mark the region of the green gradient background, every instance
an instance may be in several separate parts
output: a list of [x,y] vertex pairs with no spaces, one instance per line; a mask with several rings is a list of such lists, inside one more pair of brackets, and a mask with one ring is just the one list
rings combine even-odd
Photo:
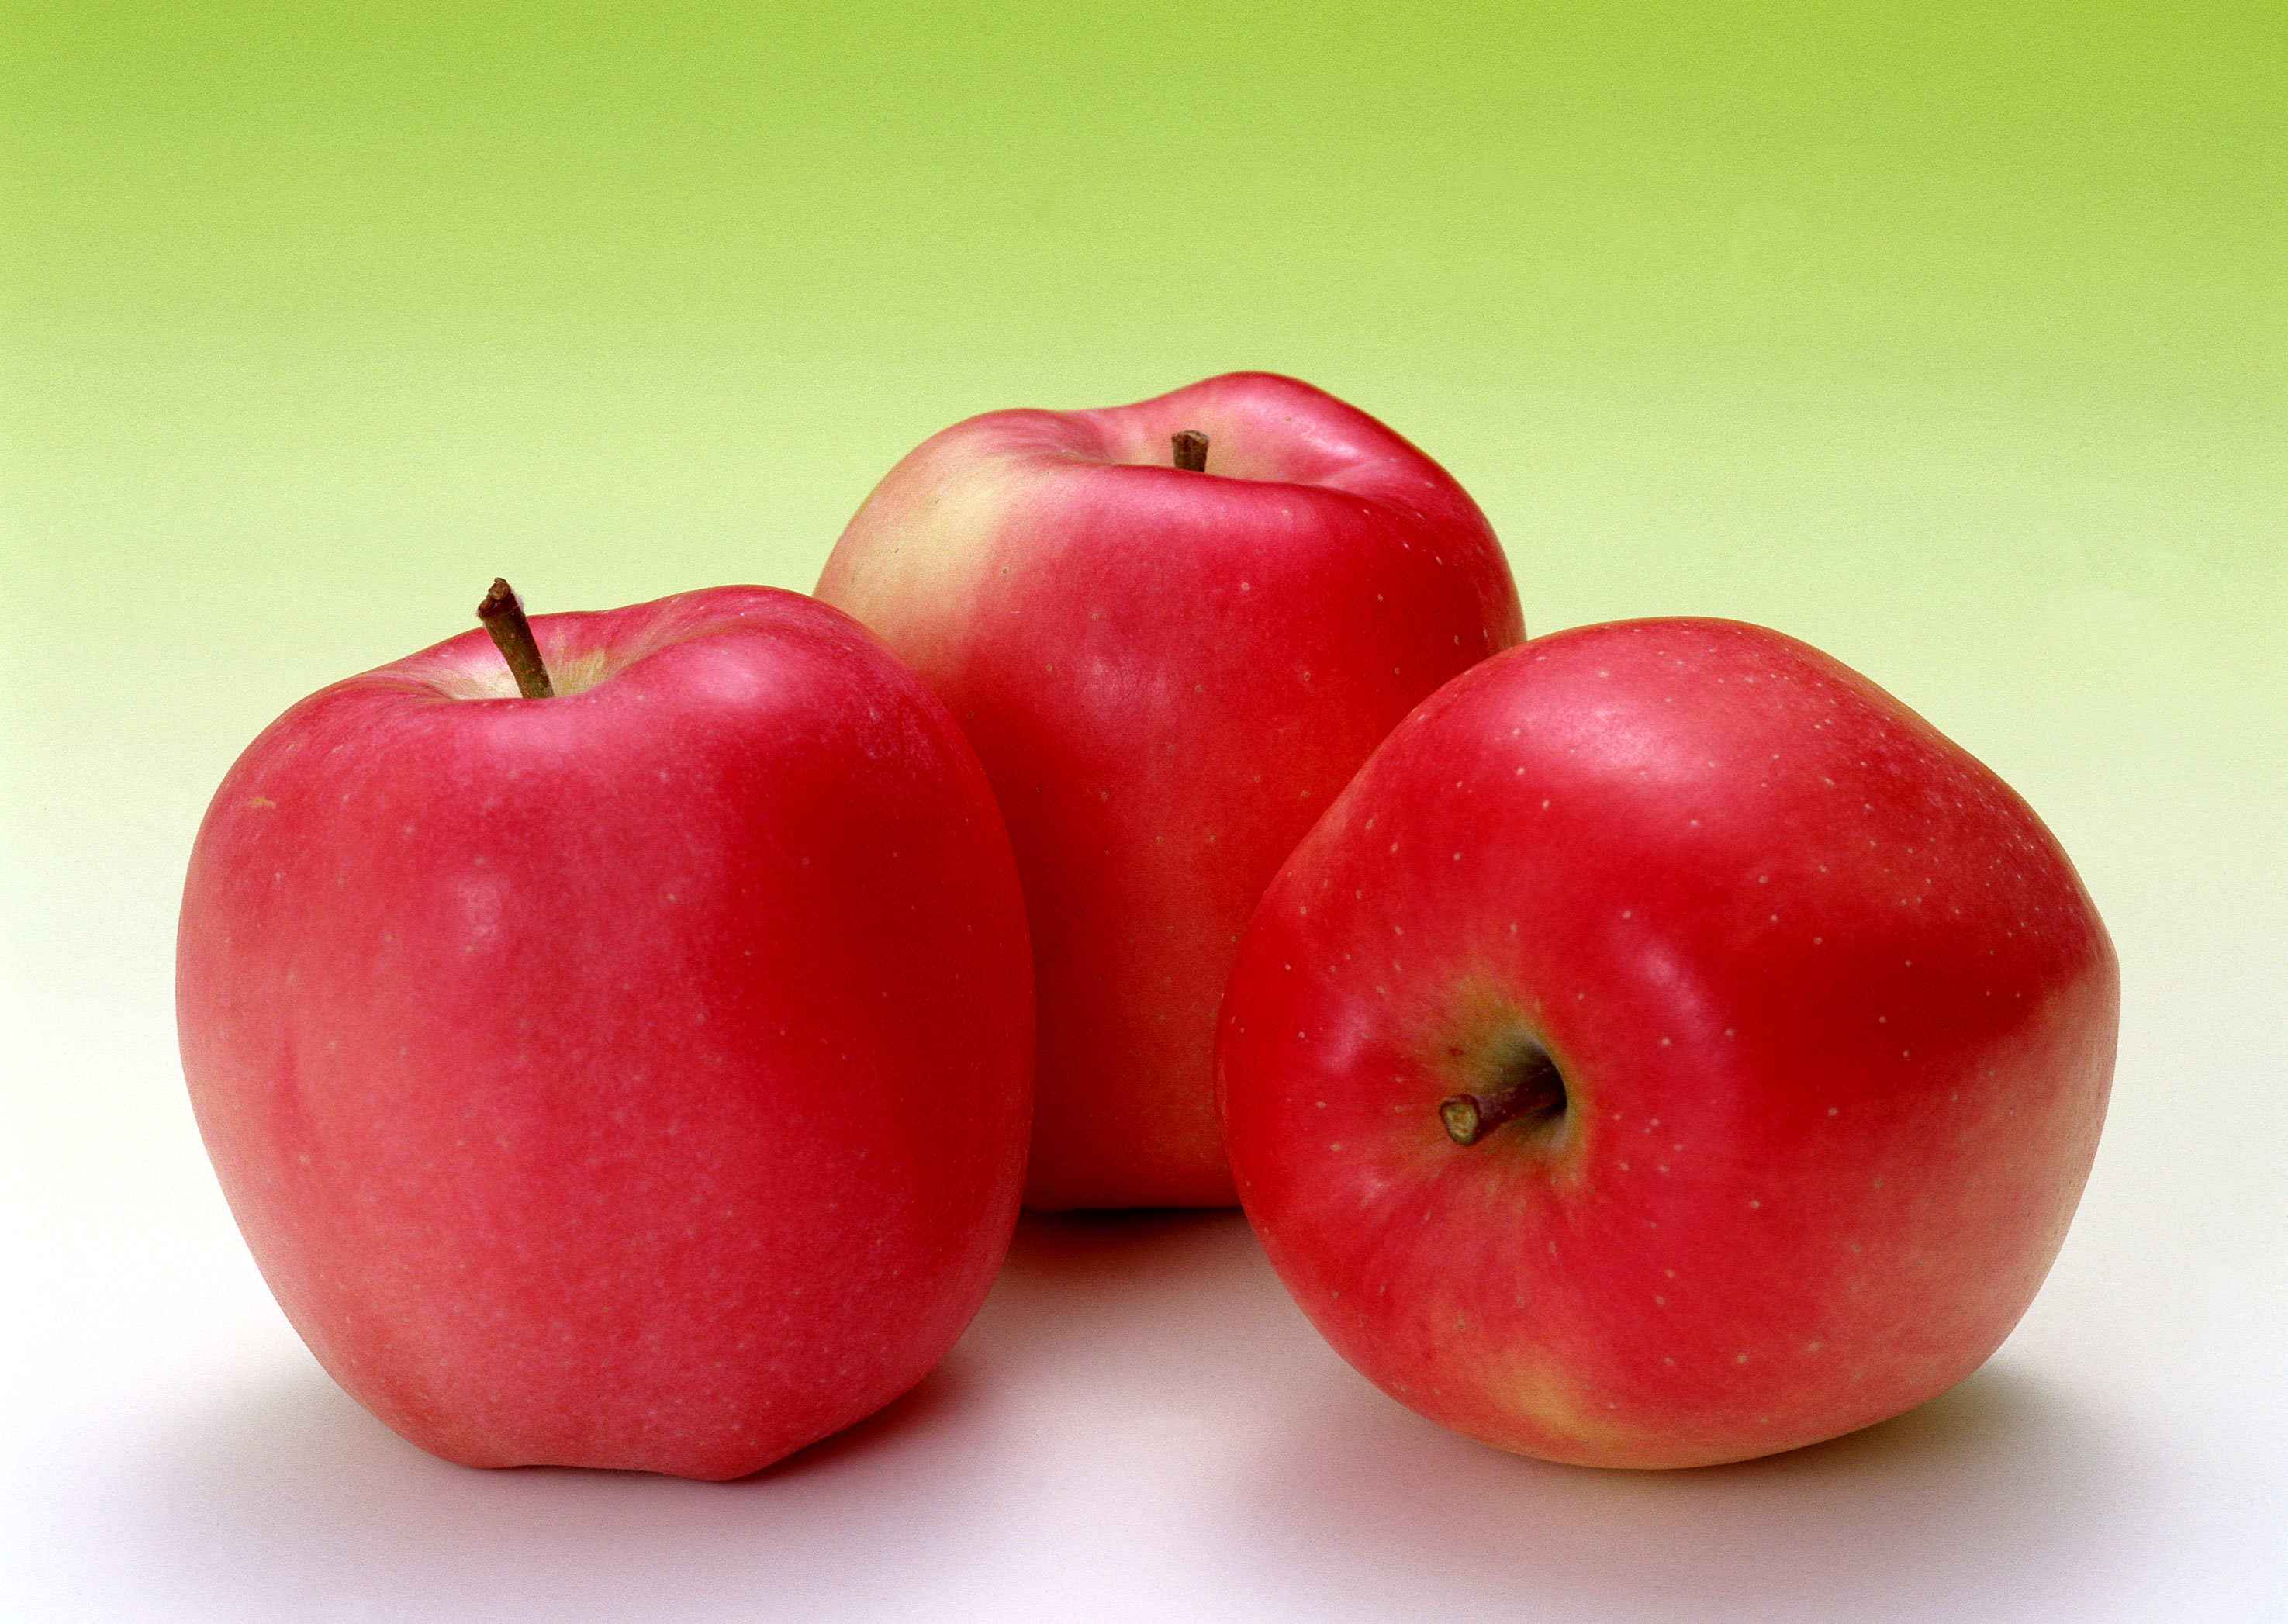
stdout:
[[1237,366],[1291,370],[1360,403],[1426,447],[1477,495],[1512,551],[1530,628],[1688,611],[1760,620],[1821,644],[1891,688],[2011,778],[2075,853],[2122,947],[2130,1009],[2117,1115],[2085,1221],[2134,1250],[2183,1212],[2168,1181],[2118,1182],[2124,1136],[2173,1146],[2170,1178],[2260,1195],[2279,1230],[2280,1018],[2288,730],[2288,27],[2278,6],[1212,6],[712,7],[142,7],[7,5],[0,106],[0,580],[12,1137],[99,1167],[123,1121],[152,1121],[147,1161],[202,1179],[166,1044],[175,888],[205,797],[253,733],[304,692],[457,631],[497,571],[539,609],[606,606],[730,580],[808,587],[847,513],[905,448],[956,417],[1006,405],[1109,405]]

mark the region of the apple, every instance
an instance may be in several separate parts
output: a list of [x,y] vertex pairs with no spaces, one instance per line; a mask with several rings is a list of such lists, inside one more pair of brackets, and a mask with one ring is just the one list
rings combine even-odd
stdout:
[[1885,692],[1815,649],[1764,629],[1721,621],[1653,620],[1569,630],[1517,646],[1452,681],[1396,729],[1283,866],[1249,925],[1226,999],[1218,1053],[1219,1111],[1243,1206],[1290,1294],[1343,1357],[1392,1396],[1450,1429],[1502,1447],[1569,1463],[1668,1468],[1732,1461],[1813,1443],[1896,1414],[1962,1380],[1997,1348],[2029,1305],[2059,1249],[2093,1157],[2111,1079],[2118,1008],[2117,960],[2091,901],[2054,837],[2001,780]]
[[177,991],[182,1058],[201,1131],[242,1234],[288,1318],[325,1368],[371,1413],[425,1450],[474,1466],[559,1463],[726,1478],[745,1475],[878,1409],[923,1377],[978,1309],[1012,1236],[1022,1174],[1032,1050],[1030,963],[1014,862],[981,768],[942,704],[861,628],[833,610],[787,591],[733,586],[602,614],[544,615],[528,623],[558,696],[525,699],[481,630],[327,688],[289,709],[230,769],[195,840],[179,922]]
[[901,461],[850,521],[816,590],[874,630],[945,699],[976,747],[1006,817],[1024,885],[1039,980],[1037,1108],[1025,1200],[1037,1208],[1230,1204],[1235,1199],[1215,1121],[1212,1066],[1216,1011],[1241,929],[1280,862],[1388,730],[1444,680],[1523,636],[1515,590],[1493,531],[1464,491],[1429,458],[1365,414],[1290,377],[1235,373],[1127,408],[1070,413],[997,411],[946,429]]

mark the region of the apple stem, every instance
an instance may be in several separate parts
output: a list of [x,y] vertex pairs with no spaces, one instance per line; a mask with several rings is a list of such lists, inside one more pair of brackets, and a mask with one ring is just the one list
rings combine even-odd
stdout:
[[520,694],[528,700],[554,697],[552,684],[520,602],[504,578],[496,578],[476,612],[516,679]]
[[1209,437],[1203,432],[1192,428],[1175,433],[1172,438],[1174,467],[1179,470],[1192,471],[1205,471]]
[[1535,1046],[1523,1057],[1518,1075],[1508,1086],[1487,1094],[1461,1093],[1447,1097],[1439,1104],[1438,1114],[1450,1139],[1458,1145],[1471,1146],[1505,1123],[1521,1117],[1544,1117],[1565,1108],[1567,1093],[1555,1064],[1547,1054]]

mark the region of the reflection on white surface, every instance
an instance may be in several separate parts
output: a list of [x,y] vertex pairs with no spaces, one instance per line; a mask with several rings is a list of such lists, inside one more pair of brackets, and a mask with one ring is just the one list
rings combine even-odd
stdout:
[[2157,1483],[2126,1467],[2136,1441],[2093,1408],[2004,1359],[1924,1409],[1855,1437],[1760,1462],[1684,1473],[1627,1474],[1554,1466],[1496,1453],[1444,1433],[1385,1398],[1338,1361],[1287,1301],[1236,1214],[1025,1220],[1008,1267],[978,1322],[941,1369],[884,1414],[755,1477],[728,1485],[544,1468],[483,1473],[430,1459],[369,1420],[304,1357],[282,1357],[216,1390],[180,1390],[139,1438],[95,1428],[90,1454],[32,1514],[49,1527],[36,1616],[269,1620],[886,1619],[1925,1619],[2157,1616],[2121,1589],[2125,1556],[2158,1532]]

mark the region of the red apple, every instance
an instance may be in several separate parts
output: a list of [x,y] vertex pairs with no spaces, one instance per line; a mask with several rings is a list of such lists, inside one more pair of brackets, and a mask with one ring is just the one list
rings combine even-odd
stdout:
[[1760,628],[1714,621],[1649,621],[1570,630],[1516,647],[1449,684],[1394,733],[1285,864],[1251,923],[1227,995],[1218,1060],[1220,1113],[1243,1205],[1289,1291],[1344,1358],[1393,1396],[1451,1429],[1505,1448],[1569,1462],[1672,1467],[1747,1458],[1832,1437],[1902,1412],[1963,1379],[1994,1351],[2026,1309],[2058,1250],[2093,1160],[2110,1081],[2117,1015],[2117,961],[2095,911],[2057,841],[1999,779],[1883,691],[1812,648]]
[[[1275,867],[1391,726],[1447,678],[1523,636],[1515,592],[1495,535],[1468,496],[1431,460],[1365,414],[1290,378],[1245,374],[1218,377],[1130,408],[1074,413],[1004,411],[968,420],[929,440],[893,470],[854,517],[828,562],[817,592],[870,626],[945,699],[975,744],[1006,816],[1024,883],[1039,979],[1037,1107],[1025,1200],[1037,1208],[1229,1204],[1235,1198],[1214,1117],[1212,1062],[1217,1009],[1240,931]],[[1174,438],[1204,433],[1204,471],[1174,466]]]
[[191,860],[179,937],[178,1010],[184,1063],[201,1129],[240,1227],[286,1314],[329,1373],[375,1414],[422,1447],[467,1464],[560,1463],[737,1477],[868,1414],[921,1379],[979,1307],[1012,1234],[1021,1177],[1031,1056],[1031,980],[1021,896],[1005,834],[976,759],[941,702],[846,616],[790,592],[728,587],[605,614],[547,615],[532,623],[560,697],[525,700],[481,630],[319,692],[285,713],[236,762],[207,813]]

